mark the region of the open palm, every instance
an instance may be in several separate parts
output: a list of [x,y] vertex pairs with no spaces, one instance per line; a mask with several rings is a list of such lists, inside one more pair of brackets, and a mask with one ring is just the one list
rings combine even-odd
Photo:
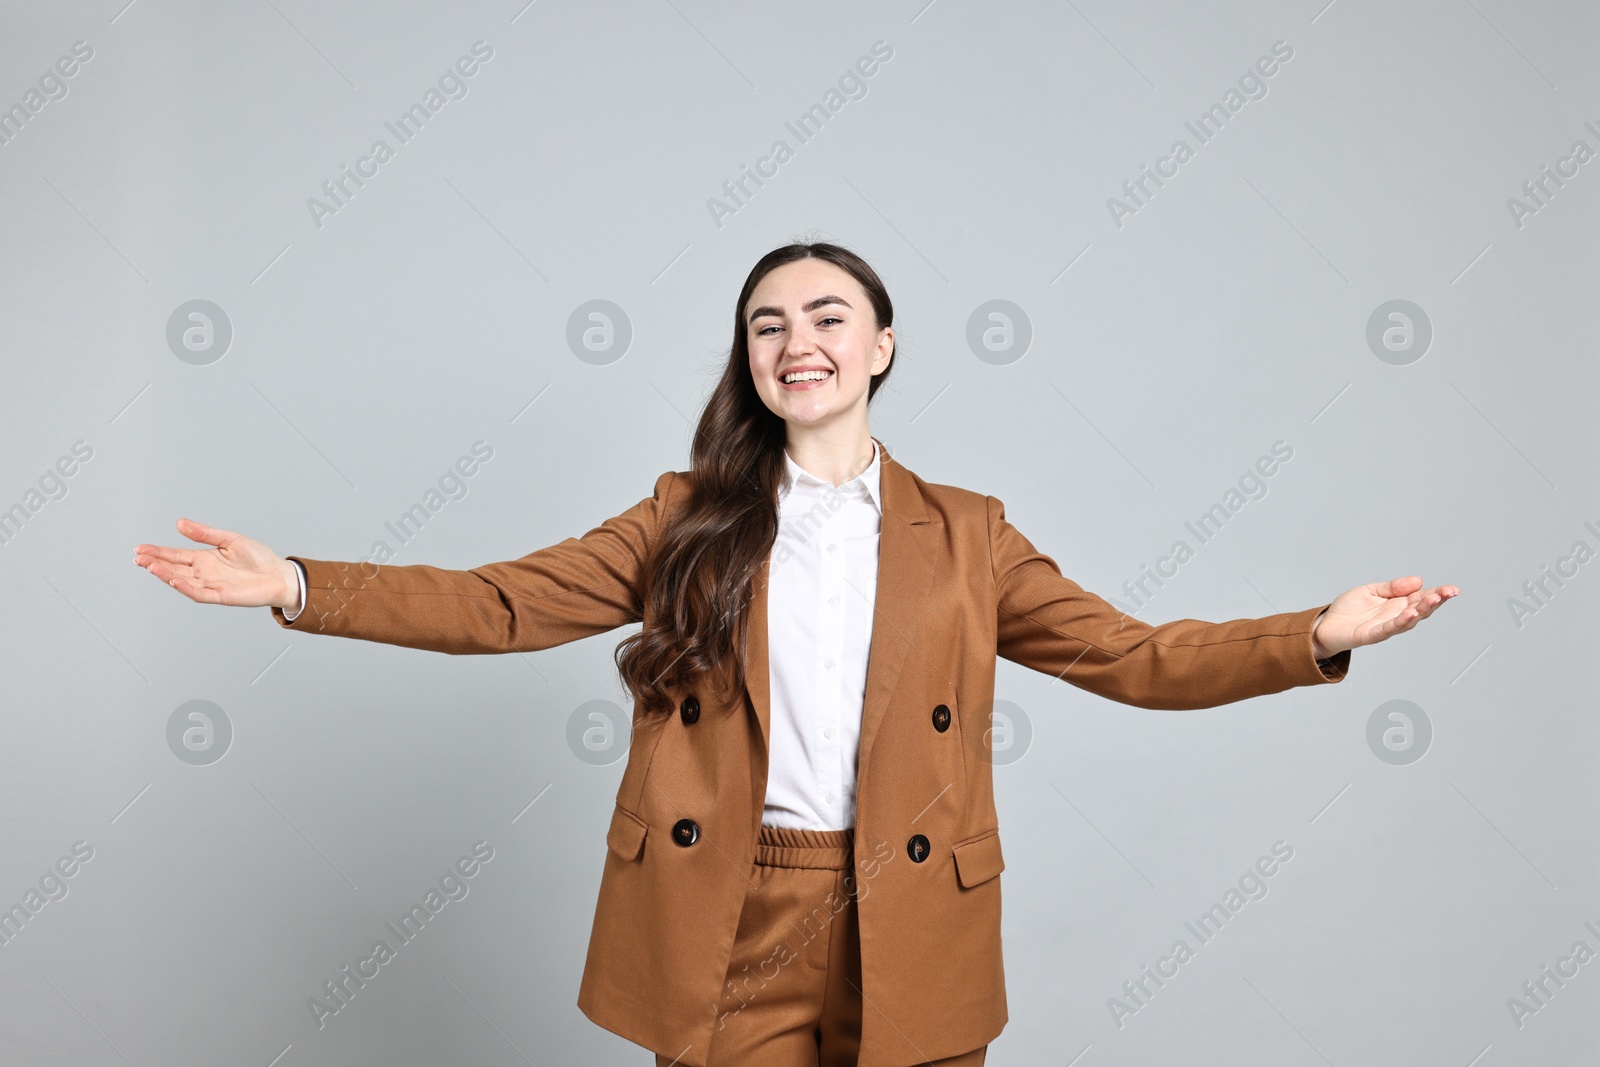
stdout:
[[1347,591],[1332,601],[1315,626],[1315,638],[1322,647],[1335,652],[1376,643],[1411,629],[1446,601],[1459,594],[1459,587],[1446,585],[1424,590],[1420,576],[1412,575],[1385,582],[1371,583]]
[[289,563],[264,544],[243,535],[180,518],[175,525],[183,537],[216,547],[205,550],[145,544],[136,545],[134,562],[195,602],[236,606],[290,606],[298,600],[298,590]]

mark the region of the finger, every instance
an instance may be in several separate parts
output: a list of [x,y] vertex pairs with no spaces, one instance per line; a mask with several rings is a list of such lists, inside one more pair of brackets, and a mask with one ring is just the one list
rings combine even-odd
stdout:
[[157,560],[169,563],[192,566],[197,550],[188,548],[142,544],[136,547],[135,562],[142,567],[152,560]]
[[1430,592],[1418,606],[1419,618],[1425,618],[1429,616],[1450,597],[1436,590]]
[[221,602],[220,593],[214,590],[209,590],[196,580],[182,576],[178,576],[170,579],[169,584],[195,602],[216,604]]
[[182,580],[189,578],[188,574],[180,575],[178,571],[167,565],[159,563],[152,563],[145,568],[155,579],[168,586],[182,591],[180,584]]
[[1415,623],[1416,619],[1415,615],[1411,613],[1411,609],[1408,609],[1385,624],[1382,636],[1385,639],[1410,630]]
[[1410,629],[1418,619],[1417,609],[1408,605],[1401,608],[1394,616],[1380,624],[1378,631],[1382,638],[1390,637]]
[[241,536],[235,532],[213,527],[184,518],[179,518],[176,524],[178,531],[192,540],[220,547]]
[[153,576],[165,583],[171,585],[174,579],[180,578],[190,581],[197,581],[192,568],[179,564],[175,565],[157,561],[149,564],[146,568]]
[[1450,592],[1450,585],[1440,585],[1437,590],[1438,594],[1438,600],[1433,607],[1426,610],[1431,614],[1446,602],[1452,600],[1462,594],[1460,589],[1455,592]]
[[1422,582],[1420,576],[1411,575],[1384,582],[1376,583],[1371,587],[1377,595],[1390,598],[1407,596],[1421,588]]

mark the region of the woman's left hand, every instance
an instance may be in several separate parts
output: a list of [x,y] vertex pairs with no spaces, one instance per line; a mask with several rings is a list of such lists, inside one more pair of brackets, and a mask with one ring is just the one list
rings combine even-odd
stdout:
[[1456,586],[1440,586],[1423,591],[1420,576],[1413,575],[1388,581],[1359,586],[1342,594],[1329,605],[1319,617],[1313,629],[1313,646],[1318,659],[1326,659],[1342,651],[1379,642],[1410,629],[1448,600],[1458,595],[1460,591]]

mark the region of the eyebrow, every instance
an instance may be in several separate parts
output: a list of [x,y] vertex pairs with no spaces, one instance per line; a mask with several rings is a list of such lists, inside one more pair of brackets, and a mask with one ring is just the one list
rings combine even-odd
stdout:
[[[825,295],[816,298],[802,306],[802,311],[809,312],[828,304],[840,304],[847,308],[852,308],[850,304],[841,297],[834,295]],[[769,305],[764,305],[753,310],[748,316],[747,325],[753,323],[756,318],[764,316],[773,316],[782,317],[783,313],[780,308]]]

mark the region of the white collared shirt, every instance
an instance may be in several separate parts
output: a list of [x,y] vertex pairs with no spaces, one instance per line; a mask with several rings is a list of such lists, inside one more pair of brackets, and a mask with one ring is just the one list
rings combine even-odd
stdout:
[[[842,829],[854,826],[860,730],[874,611],[882,512],[879,446],[874,439],[872,462],[861,474],[838,487],[805,471],[785,452],[786,475],[779,488],[779,532],[772,550],[768,594],[770,741],[768,782],[762,821],[766,825],[810,829]],[[305,571],[296,561],[302,607],[306,602]],[[291,622],[299,613],[284,613]]]
[[873,440],[873,460],[862,474],[838,487],[803,470],[785,451],[786,477],[779,489],[779,532],[771,554],[767,612],[770,709],[769,770],[762,824],[803,829],[842,829],[854,826],[859,739],[874,610],[882,513],[879,448]]

